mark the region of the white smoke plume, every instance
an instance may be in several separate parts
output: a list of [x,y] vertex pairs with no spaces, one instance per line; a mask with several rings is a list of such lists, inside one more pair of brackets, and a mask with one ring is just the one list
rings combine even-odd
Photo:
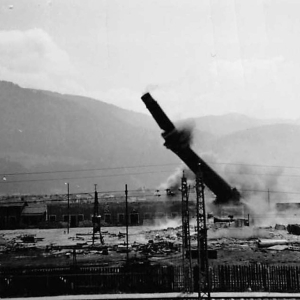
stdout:
[[227,164],[229,165],[225,165],[224,173],[226,174],[227,179],[229,183],[233,183],[235,187],[239,190],[245,200],[255,195],[263,195],[267,196],[267,190],[275,191],[278,186],[278,181],[283,172],[283,167],[278,167],[271,170],[264,170],[260,169],[259,171],[254,167],[248,165],[242,164],[231,165]]
[[181,218],[176,218],[174,219],[159,219],[155,221],[154,229],[161,230],[169,228],[177,228],[182,225]]
[[208,239],[211,240],[222,238],[231,238],[243,240],[251,239],[264,238],[270,238],[270,234],[268,230],[262,228],[254,227],[249,227],[237,228],[231,227],[233,228],[221,228],[217,230],[209,230],[208,233]]
[[162,183],[158,188],[160,190],[166,190],[168,189],[175,194],[180,191],[181,187],[181,182],[183,175],[187,178],[187,183],[192,186],[194,185],[195,177],[194,173],[188,168],[184,165],[180,165],[182,166],[177,167],[173,174],[172,174],[167,178],[166,182]]
[[[226,165],[225,170],[225,174],[228,174],[228,180],[230,183],[234,182],[235,187],[240,191],[242,198],[241,200],[245,207],[245,211],[249,213],[250,217],[250,223],[253,225],[258,225],[262,226],[275,225],[278,214],[276,206],[276,203],[282,200],[282,194],[271,193],[271,191],[281,190],[278,186],[278,182],[283,172],[283,168],[279,167],[272,169],[258,171],[255,167],[240,164],[242,165],[235,165],[235,167]],[[226,170],[231,169],[227,172]]]
[[276,204],[288,200],[287,194],[275,192],[282,190],[281,185],[284,168],[282,167],[265,168],[246,165],[245,162],[239,163],[235,162],[229,163],[218,163],[222,160],[213,153],[204,153],[201,156],[219,175],[233,187],[237,188],[241,195],[241,201],[244,205],[244,214],[246,218],[249,213],[250,221],[250,225],[261,226],[274,226],[277,224],[287,224],[291,215],[287,213],[279,212],[277,208]]

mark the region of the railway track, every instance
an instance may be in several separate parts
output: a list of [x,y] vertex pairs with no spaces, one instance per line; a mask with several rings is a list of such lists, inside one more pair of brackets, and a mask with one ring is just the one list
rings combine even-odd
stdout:
[[[174,300],[183,299],[191,300],[198,299],[198,294],[196,293],[187,294],[181,293],[157,293],[155,294],[111,294],[89,295],[72,295],[54,296],[46,297],[47,300],[107,300],[136,300],[140,299],[145,300]],[[283,293],[248,292],[244,293],[211,293],[211,300],[225,300],[248,299],[259,300],[276,299],[285,300],[300,299],[300,293]],[[34,300],[41,299],[40,297],[26,297],[26,300]],[[19,300],[25,298],[8,298],[11,300]],[[208,299],[203,297],[202,299]]]

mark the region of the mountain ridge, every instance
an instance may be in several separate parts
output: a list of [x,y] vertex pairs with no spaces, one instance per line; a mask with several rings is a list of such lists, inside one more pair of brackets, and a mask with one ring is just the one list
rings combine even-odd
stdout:
[[[92,189],[94,183],[99,183],[99,190],[123,190],[125,182],[133,189],[143,187],[157,187],[182,164],[177,156],[163,146],[164,141],[159,128],[151,116],[131,111],[91,98],[23,88],[8,82],[0,82],[0,175],[10,174],[5,183],[0,184],[1,193],[29,193],[44,192],[51,193],[65,191],[65,181],[70,181],[73,191],[87,191]],[[300,127],[295,121],[281,120],[282,124],[271,124],[279,120],[260,120],[237,114],[228,114],[224,116],[200,117],[191,121],[195,124],[193,149],[202,157],[214,157],[212,161],[242,162],[252,164],[261,162],[273,164],[277,161],[285,166],[299,161],[298,156],[300,149],[297,137],[300,132]],[[175,124],[183,124],[192,120],[188,119],[174,122]],[[91,169],[89,173],[73,171]],[[43,172],[39,175],[29,175],[33,172]],[[28,173],[25,177],[14,173]],[[54,173],[43,174],[44,170]],[[69,171],[65,173],[55,171]]]

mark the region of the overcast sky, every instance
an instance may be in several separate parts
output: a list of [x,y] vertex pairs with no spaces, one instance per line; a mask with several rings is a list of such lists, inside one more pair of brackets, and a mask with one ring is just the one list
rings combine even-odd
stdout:
[[139,98],[147,91],[151,92],[165,110],[171,117],[184,118],[193,116],[216,115],[234,112],[262,118],[300,118],[300,103],[299,99],[300,87],[300,1],[296,0],[194,0],[9,0],[0,0],[0,79],[15,82],[21,86],[93,97],[128,109],[146,112],[146,108]]

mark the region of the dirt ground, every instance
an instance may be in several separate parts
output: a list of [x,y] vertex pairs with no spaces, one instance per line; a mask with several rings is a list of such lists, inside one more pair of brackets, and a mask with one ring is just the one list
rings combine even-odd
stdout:
[[[91,228],[70,228],[69,235],[65,229],[52,229],[44,230],[34,229],[22,230],[0,231],[0,268],[10,268],[64,266],[76,264],[95,264],[103,266],[117,266],[125,263],[127,256],[125,252],[126,248],[125,227],[106,227],[101,230],[104,238],[104,245],[100,244],[99,232],[93,245]],[[218,228],[212,226],[208,231],[208,248],[217,251],[217,258],[209,261],[210,265],[225,264],[247,264],[251,263],[274,264],[287,264],[300,265],[300,236],[292,235],[285,230],[277,230],[273,228],[238,227]],[[161,227],[142,226],[140,227],[129,227],[129,259],[141,261],[149,260],[152,264],[182,265],[181,238],[181,227]],[[196,233],[191,229],[192,243],[192,248],[196,248]],[[275,246],[267,246],[273,242]]]

